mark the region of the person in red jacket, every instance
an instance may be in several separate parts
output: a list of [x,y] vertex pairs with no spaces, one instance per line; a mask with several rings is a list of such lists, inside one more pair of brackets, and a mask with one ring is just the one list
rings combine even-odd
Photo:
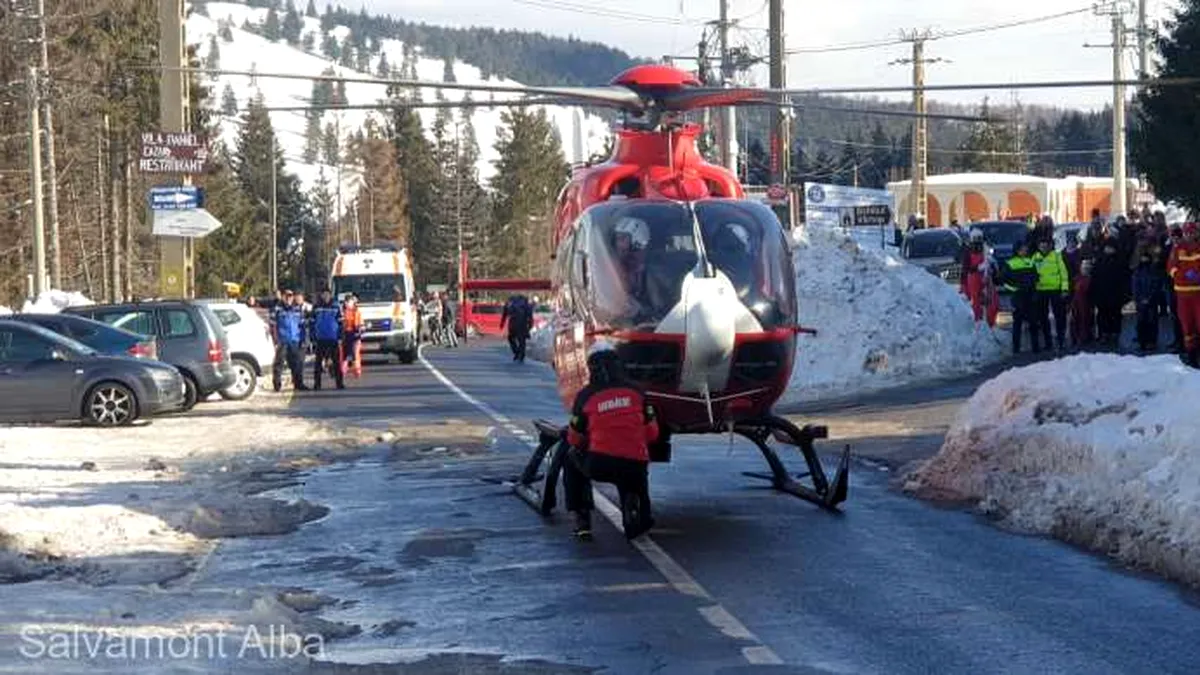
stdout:
[[1192,367],[1200,369],[1200,226],[1194,222],[1189,222],[1183,226],[1183,239],[1173,247],[1168,264],[1168,270],[1174,289],[1177,313],[1183,336],[1183,360]]
[[591,480],[613,483],[619,491],[624,532],[628,539],[636,538],[652,527],[648,484],[649,444],[657,439],[659,430],[653,409],[647,404],[644,393],[627,379],[617,354],[610,344],[600,340],[588,351],[589,383],[576,397],[567,434],[570,449],[564,467],[564,486],[567,509],[576,515],[575,536],[585,539],[591,538],[591,512],[594,508]]
[[999,300],[997,287],[994,282],[995,264],[989,253],[981,229],[972,229],[970,233],[970,241],[963,253],[960,277],[960,290],[971,302],[976,322],[986,319],[989,327],[994,327],[997,321]]

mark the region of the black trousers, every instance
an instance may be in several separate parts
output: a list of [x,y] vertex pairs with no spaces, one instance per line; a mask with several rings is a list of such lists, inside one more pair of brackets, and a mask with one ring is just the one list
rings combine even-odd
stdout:
[[316,343],[316,360],[314,364],[314,387],[318,389],[322,387],[322,374],[327,365],[332,364],[336,383],[339,388],[344,386],[341,365],[338,361],[338,351],[339,341],[335,340],[321,340]]
[[593,510],[592,480],[609,483],[616,487],[623,502],[627,493],[640,496],[645,518],[650,517],[650,505],[648,479],[648,463],[579,450],[573,447],[568,451],[567,458],[563,465],[563,479],[567,511],[577,512]]
[[290,372],[293,382],[293,386],[297,388],[303,388],[303,368],[304,352],[303,345],[298,343],[291,344],[285,343],[276,346],[275,355],[272,372],[273,385],[276,390],[280,389],[282,385],[282,375],[285,364]]
[[1151,351],[1157,349],[1159,333],[1159,314],[1158,299],[1137,306],[1137,339],[1140,348],[1145,351]]
[[1014,353],[1020,353],[1023,331],[1028,329],[1030,334],[1030,346],[1035,351],[1039,350],[1038,334],[1034,329],[1035,325],[1033,321],[1034,295],[1032,291],[1018,291],[1012,295],[1012,344]]
[[[1035,298],[1035,321],[1036,329],[1043,340],[1048,350],[1056,343],[1051,341],[1051,333],[1050,314],[1053,313],[1054,323],[1054,335],[1060,348],[1065,346],[1067,318],[1066,314],[1067,304],[1065,300],[1059,292],[1047,291],[1037,291]],[[1036,351],[1038,342],[1035,338],[1032,342]]]
[[1106,339],[1114,342],[1118,341],[1122,330],[1122,311],[1123,303],[1121,299],[1104,298],[1096,303],[1098,332],[1102,340]]
[[510,333],[508,338],[509,344],[515,360],[520,361],[524,361],[525,359],[528,335],[520,333]]

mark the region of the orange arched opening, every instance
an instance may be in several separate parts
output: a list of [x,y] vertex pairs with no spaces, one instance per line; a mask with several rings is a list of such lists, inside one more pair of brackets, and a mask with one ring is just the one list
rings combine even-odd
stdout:
[[927,227],[938,227],[943,226],[941,207],[936,197],[931,194],[927,194],[926,219],[926,223]]
[[1040,216],[1043,210],[1039,201],[1036,196],[1024,190],[1014,190],[1008,193],[1008,209],[1014,217],[1022,218],[1031,213],[1035,218]]
[[990,217],[990,210],[989,205],[986,199],[982,194],[972,191],[963,192],[962,199],[962,205],[963,217],[966,222],[976,222],[986,220]]

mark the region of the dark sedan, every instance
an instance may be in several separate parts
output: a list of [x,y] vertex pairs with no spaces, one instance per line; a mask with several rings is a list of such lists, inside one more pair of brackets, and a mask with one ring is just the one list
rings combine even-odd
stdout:
[[183,405],[185,386],[181,374],[173,367],[156,361],[123,356],[106,356],[79,342],[33,324],[5,319],[0,321],[0,421],[15,423],[79,420],[99,426],[124,426],[139,418],[180,409]]
[[963,241],[954,230],[946,228],[915,230],[905,236],[901,249],[902,258],[949,282],[955,283],[959,282],[963,245]]
[[18,314],[8,317],[12,320],[23,321],[37,325],[82,343],[103,354],[115,356],[124,355],[152,359],[158,359],[157,341],[153,336],[142,335],[84,317],[68,314]]
[[1029,236],[1029,229],[1025,222],[1019,221],[989,221],[969,224],[969,230],[979,229],[982,233],[985,241],[992,250],[994,257],[998,263],[1002,264],[1015,254],[1017,245],[1027,240]]

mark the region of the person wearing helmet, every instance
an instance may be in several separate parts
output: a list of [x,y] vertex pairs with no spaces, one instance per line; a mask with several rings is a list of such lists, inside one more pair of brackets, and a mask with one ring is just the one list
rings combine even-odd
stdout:
[[1188,222],[1182,228],[1182,238],[1172,249],[1168,267],[1175,295],[1176,310],[1182,335],[1182,358],[1185,363],[1194,368],[1200,368],[1200,226],[1194,222]]
[[641,390],[627,379],[617,353],[609,343],[599,340],[589,349],[587,362],[590,374],[589,384],[576,396],[566,436],[570,447],[564,467],[563,480],[567,509],[576,515],[575,536],[584,539],[591,538],[591,512],[594,508],[591,481],[596,480],[614,484],[619,491],[624,532],[627,538],[634,539],[653,527],[648,484],[649,444],[657,441],[659,429],[654,412]]
[[994,327],[998,316],[999,300],[998,292],[994,281],[997,271],[997,265],[989,253],[981,230],[974,228],[970,231],[970,243],[964,251],[961,263],[962,267],[960,275],[960,291],[970,300],[976,322],[986,319],[989,327]]
[[614,228],[612,244],[614,256],[618,264],[618,270],[629,298],[639,305],[645,297],[645,275],[646,269],[645,256],[650,236],[649,228],[645,221],[639,218],[626,216],[618,220]]

